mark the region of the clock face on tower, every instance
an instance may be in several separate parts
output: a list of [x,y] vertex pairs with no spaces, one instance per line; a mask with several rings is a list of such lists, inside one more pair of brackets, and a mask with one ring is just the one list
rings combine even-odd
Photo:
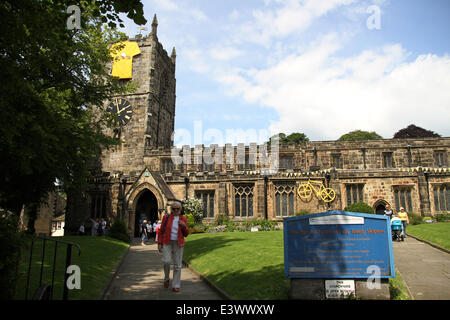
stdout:
[[118,98],[111,102],[107,108],[107,112],[109,112],[117,115],[117,118],[119,122],[119,125],[122,126],[126,125],[130,120],[132,116],[132,105],[126,100],[122,98]]

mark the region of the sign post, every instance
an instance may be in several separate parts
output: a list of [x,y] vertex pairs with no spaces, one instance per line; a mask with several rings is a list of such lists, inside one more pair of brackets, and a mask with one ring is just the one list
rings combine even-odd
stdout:
[[326,299],[345,298],[353,295],[359,298],[368,299],[389,299],[389,293],[388,278],[395,278],[392,241],[389,219],[385,216],[339,211],[330,211],[316,214],[286,218],[284,222],[285,277],[291,278],[291,298],[298,299]]

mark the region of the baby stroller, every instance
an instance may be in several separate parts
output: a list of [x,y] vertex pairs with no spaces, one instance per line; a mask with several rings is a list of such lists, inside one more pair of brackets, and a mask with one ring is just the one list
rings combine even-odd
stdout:
[[395,217],[391,220],[392,239],[393,241],[395,240],[400,241],[404,241],[404,236],[402,230],[402,223],[400,219]]

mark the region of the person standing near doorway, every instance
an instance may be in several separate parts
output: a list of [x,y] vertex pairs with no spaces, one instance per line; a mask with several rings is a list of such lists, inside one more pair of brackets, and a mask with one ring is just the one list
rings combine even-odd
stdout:
[[172,288],[173,292],[179,292],[180,288],[181,270],[182,266],[183,252],[185,242],[184,238],[189,235],[189,230],[186,216],[180,215],[182,206],[180,202],[173,202],[171,205],[171,213],[164,216],[158,234],[158,248],[159,252],[162,252],[163,256],[162,260],[164,265],[164,287],[168,289],[170,278],[170,265],[174,264],[173,271]]
[[91,234],[92,236],[96,236],[97,234],[97,230],[99,225],[98,220],[99,219],[95,220],[91,218],[90,217],[91,223]]
[[147,229],[147,240],[150,240],[151,234],[152,236],[153,228],[152,224],[150,220],[148,220],[146,225]]
[[141,245],[144,246],[145,246],[145,241],[148,240],[147,233],[147,220],[143,220],[142,224],[141,225]]
[[389,217],[391,220],[393,216],[393,211],[388,203],[385,207],[384,214],[384,215]]
[[106,229],[107,223],[105,219],[103,217],[101,220],[101,235],[104,236],[106,235]]

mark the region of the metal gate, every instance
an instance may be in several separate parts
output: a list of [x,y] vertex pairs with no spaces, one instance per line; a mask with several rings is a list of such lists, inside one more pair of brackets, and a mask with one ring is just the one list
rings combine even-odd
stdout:
[[[69,292],[67,284],[68,275],[66,271],[71,264],[72,252],[72,247],[75,246],[78,250],[78,255],[81,255],[81,250],[78,244],[53,238],[49,238],[42,236],[36,236],[38,237],[33,237],[31,241],[30,254],[28,265],[27,279],[25,295],[25,300],[28,300],[28,296],[30,287],[31,269],[32,269],[33,251],[35,241],[42,241],[42,251],[39,281],[39,285],[32,297],[33,300],[53,300],[54,285],[56,265],[58,245],[62,247],[66,244],[66,252],[64,274],[63,292],[62,299],[64,300],[68,300],[68,292]],[[49,241],[54,243],[53,260],[51,276],[51,285],[48,278],[44,282],[43,276],[45,256],[46,245]]]

